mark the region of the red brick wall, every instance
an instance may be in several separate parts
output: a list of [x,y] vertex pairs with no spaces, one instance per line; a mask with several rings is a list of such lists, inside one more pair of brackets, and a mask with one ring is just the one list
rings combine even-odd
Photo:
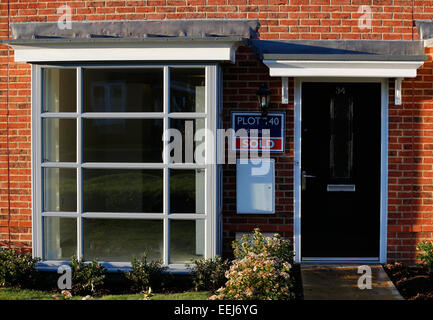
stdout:
[[[19,1],[10,0],[10,8],[11,22],[38,21],[57,21],[59,16],[56,12],[57,8],[65,4],[72,8],[72,20],[117,20],[127,19],[131,20],[152,19],[259,19],[261,24],[260,35],[262,39],[363,39],[404,39],[408,40],[412,39],[412,33],[416,38],[416,32],[412,23],[413,19],[432,19],[433,7],[431,0],[416,1],[408,0],[159,0],[137,1]],[[358,11],[360,5],[372,6],[372,30],[359,30],[358,25],[358,19],[361,15]],[[7,17],[7,1],[2,1],[2,17]]]
[[[391,0],[195,0],[127,1],[50,1],[0,0],[0,39],[7,39],[9,35],[8,22],[41,21],[56,21],[60,16],[55,9],[65,4],[72,7],[72,20],[211,19],[220,18],[259,19],[261,26],[259,30],[261,39],[365,39],[404,40],[419,39],[413,19],[433,19],[433,1]],[[433,147],[432,52],[430,49],[430,60],[419,71],[417,79],[403,81],[403,106],[393,106],[390,98],[389,219],[389,259],[413,261],[414,253],[414,243],[420,239],[432,239],[433,227],[431,204],[433,200]],[[13,247],[31,248],[31,200],[30,65],[13,62],[13,51],[2,45],[0,49],[0,246],[10,242]],[[293,215],[293,79],[290,79],[290,101],[288,105],[280,105],[280,78],[270,79],[268,70],[248,48],[241,48],[238,52],[236,65],[224,65],[224,103],[225,127],[229,126],[229,111],[236,109],[249,109],[255,105],[255,92],[261,84],[266,83],[272,88],[275,110],[286,110],[286,139],[287,153],[277,156],[276,166],[277,174],[277,215],[235,216],[235,172],[233,166],[225,166],[224,177],[224,223],[225,251],[229,251],[229,242],[237,231],[248,231],[258,225],[265,231],[279,232],[288,237],[292,237]],[[358,19],[361,15],[358,11],[360,5],[369,5],[372,10],[372,29],[359,30]],[[393,95],[392,84],[389,93]]]
[[395,260],[412,262],[415,258],[414,245],[421,240],[432,240],[433,236],[433,90],[433,48],[427,48],[428,60],[418,71],[418,76],[413,79],[407,79],[403,82],[402,89],[403,102],[401,106],[393,106],[394,92],[393,82],[390,86],[389,124],[389,160],[388,225],[388,256],[390,260]]
[[[3,44],[0,48],[0,246],[11,244],[12,247],[29,250],[31,246],[32,211],[31,206],[31,88],[31,74],[29,65],[13,62],[13,51]],[[8,39],[8,8],[6,0],[0,3],[0,39]]]
[[273,78],[269,76],[269,70],[252,51],[249,47],[238,48],[235,65],[226,65],[223,69],[224,87],[223,91],[224,113],[224,128],[231,128],[231,111],[246,111],[257,110],[257,98],[256,93],[259,87],[265,84],[271,89],[271,111],[282,111],[286,112],[285,135],[285,145],[286,153],[274,153],[270,156],[275,159],[275,168],[276,202],[275,206],[276,214],[270,215],[236,215],[236,165],[225,165],[223,190],[224,198],[223,231],[225,240],[223,250],[227,256],[231,253],[231,241],[235,239],[235,232],[248,232],[258,227],[264,232],[277,232],[286,237],[293,238],[293,163],[294,159],[293,132],[294,112],[293,79],[289,80],[290,93],[289,104],[281,104],[281,78]]

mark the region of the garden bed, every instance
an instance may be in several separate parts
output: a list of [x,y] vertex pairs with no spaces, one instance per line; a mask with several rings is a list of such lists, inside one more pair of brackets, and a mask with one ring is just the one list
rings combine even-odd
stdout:
[[426,269],[419,267],[410,267],[401,263],[386,264],[384,268],[390,278],[400,293],[405,299],[412,300],[433,300],[433,277],[428,273]]
[[[153,293],[152,300],[206,300],[211,294],[205,290],[197,291],[194,290],[191,277],[187,275],[171,275],[167,280],[165,285],[157,289],[152,288]],[[133,288],[126,278],[124,272],[115,272],[111,273],[105,273],[104,282],[91,296],[96,300],[143,300],[143,294]],[[0,287],[3,293],[0,292],[0,301],[5,293],[5,292],[16,293],[18,299],[20,296],[19,292],[22,291],[25,297],[28,293],[30,297],[37,297],[41,294],[45,299],[51,300],[53,296],[60,295],[60,291],[57,286],[59,276],[56,272],[42,271],[37,271],[37,278],[38,280],[35,285],[26,288]],[[80,300],[85,294],[78,294],[73,296],[73,300]]]
[[[41,272],[41,277],[45,280],[33,289],[21,289],[6,287],[0,287],[0,300],[61,300],[63,299],[59,289],[56,288],[58,274],[53,272]],[[193,285],[189,276],[178,276],[172,279],[168,287],[154,293],[150,300],[206,300],[211,296],[211,292],[203,291],[196,292],[192,289]],[[92,300],[143,300],[144,296],[143,294],[133,292],[125,283],[124,275],[115,273],[113,274],[108,274],[105,280],[104,288],[98,291]],[[300,265],[295,264],[292,269],[292,275],[294,283],[294,292],[295,300],[303,300],[303,293],[300,268]],[[71,300],[82,300],[83,296],[78,295],[71,298]]]
[[[73,256],[70,263],[71,272],[68,279],[67,273],[59,277],[59,273],[37,270],[38,258],[33,258],[28,254],[24,254],[11,249],[0,250],[0,286],[4,287],[1,292],[5,299],[52,299],[60,300],[65,298],[75,300],[84,297],[99,299],[129,300],[154,298],[175,300],[184,298],[190,300],[197,299],[226,300],[298,300],[303,298],[300,266],[293,263],[293,252],[291,243],[277,235],[266,237],[256,228],[253,233],[246,235],[238,242],[233,242],[234,260],[226,260],[219,257],[193,260],[191,265],[185,265],[191,270],[191,274],[174,274],[167,272],[167,267],[162,265],[161,261],[148,261],[146,255],[131,260],[131,271],[110,273],[96,260],[86,262]],[[69,290],[59,291],[58,286],[65,288],[69,280]]]
[[[0,287],[0,300],[63,300],[60,290],[56,288],[58,274],[53,272],[40,272],[44,281],[34,288],[30,289],[22,289],[7,287]],[[154,293],[149,300],[207,300],[212,294],[207,291],[194,291],[190,276],[178,275],[172,279],[167,288],[163,288],[158,292]],[[107,274],[105,281],[104,288],[98,291],[92,298],[92,300],[143,300],[144,294],[133,292],[130,287],[126,285],[123,274]],[[294,286],[294,292],[295,300],[303,300],[303,293],[300,268],[300,265],[294,264],[292,270],[292,275]],[[83,295],[72,296],[71,300],[83,300]]]

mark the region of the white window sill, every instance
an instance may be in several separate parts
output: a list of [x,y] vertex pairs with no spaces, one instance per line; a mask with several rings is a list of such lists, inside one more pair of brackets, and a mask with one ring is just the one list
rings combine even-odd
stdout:
[[[119,262],[100,262],[102,266],[104,266],[107,270],[107,272],[111,273],[131,271],[131,263]],[[39,271],[44,271],[57,272],[59,266],[64,265],[70,265],[70,261],[42,261],[37,264],[36,269]],[[190,271],[185,264],[169,264],[168,267],[167,272],[174,274],[189,274]]]

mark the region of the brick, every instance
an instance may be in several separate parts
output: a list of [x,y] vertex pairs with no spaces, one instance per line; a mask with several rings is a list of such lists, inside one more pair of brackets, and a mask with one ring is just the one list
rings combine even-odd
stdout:
[[[430,2],[416,1],[412,17],[412,1],[407,0],[196,0],[150,0],[146,1],[71,1],[66,3],[73,9],[73,21],[169,19],[260,19],[260,39],[346,39],[411,40],[420,38],[412,24],[412,18],[433,20],[433,9]],[[418,78],[403,82],[403,106],[393,106],[393,82],[390,87],[389,124],[389,172],[388,199],[389,223],[388,258],[403,261],[413,261],[416,239],[432,239],[433,231],[433,166],[433,62],[433,48],[426,48],[429,59],[418,71]],[[8,241],[10,235],[15,246],[28,250],[31,245],[31,177],[30,68],[27,64],[13,62],[13,53],[1,44],[0,49],[0,242]],[[255,91],[264,82],[269,83],[273,94],[272,101],[276,110],[284,110],[286,114],[286,137],[287,153],[275,155],[277,166],[277,213],[271,217],[240,217],[236,215],[236,191],[235,167],[228,165],[224,167],[224,248],[228,248],[235,231],[249,231],[256,226],[291,237],[293,233],[293,79],[291,78],[289,104],[283,106],[279,103],[281,94],[280,79],[270,79],[268,70],[250,48],[238,48],[236,65],[222,65],[224,77],[224,127],[230,125],[230,111],[255,109]],[[11,22],[40,21],[58,21],[57,8],[65,3],[60,1],[38,2],[34,1],[10,2]],[[359,30],[358,19],[361,15],[358,11],[360,5],[369,5],[373,13],[372,30]],[[7,8],[4,3],[0,5],[0,39],[7,39],[9,35],[6,16]],[[16,216],[9,227],[4,218],[9,212]],[[14,205],[8,209],[8,200]],[[7,167],[8,159],[12,163]]]

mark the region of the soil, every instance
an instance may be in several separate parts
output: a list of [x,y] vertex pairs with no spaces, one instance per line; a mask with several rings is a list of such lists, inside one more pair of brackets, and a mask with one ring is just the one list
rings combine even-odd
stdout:
[[299,264],[294,264],[292,268],[292,274],[294,281],[294,285],[293,289],[294,289],[295,300],[302,300],[304,299],[303,294],[303,290],[301,273],[301,269]]
[[[97,296],[101,296],[111,294],[132,294],[137,293],[127,283],[123,273],[107,273],[104,282],[104,287],[98,290],[94,295]],[[160,288],[152,288],[155,293],[162,293],[166,294],[171,293],[175,293],[189,291],[194,291],[191,278],[187,275],[173,275],[164,287]],[[54,272],[39,271],[39,281],[32,289],[51,292],[58,295],[59,291],[57,287],[58,274]],[[301,269],[299,264],[293,264],[291,273],[293,278],[293,289],[295,300],[303,300],[303,289],[302,284]]]
[[409,300],[433,300],[433,275],[429,274],[425,269],[418,267],[410,267],[402,263],[385,264],[384,268],[390,278],[403,297]]

